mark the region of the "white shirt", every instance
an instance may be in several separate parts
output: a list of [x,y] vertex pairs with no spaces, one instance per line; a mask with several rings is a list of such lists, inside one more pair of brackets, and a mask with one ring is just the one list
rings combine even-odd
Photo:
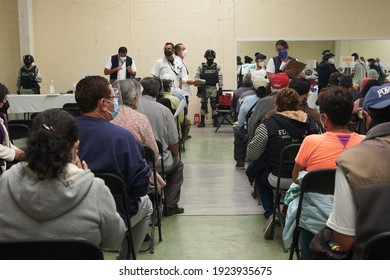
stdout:
[[179,88],[180,84],[180,78],[183,78],[183,72],[185,71],[184,66],[182,63],[177,60],[177,58],[174,58],[174,62],[173,65],[165,58],[167,57],[163,57],[163,58],[156,60],[151,70],[151,75],[152,75],[161,79],[162,79],[163,75],[167,74],[173,77],[174,81],[174,86],[175,88]]
[[187,71],[189,71],[188,70],[183,60],[178,56],[176,56],[177,61],[183,64],[182,73],[183,71],[182,80],[182,90],[185,96],[191,96],[191,94],[190,85],[186,83],[189,79],[189,75]]
[[335,191],[334,195],[333,208],[331,213],[326,224],[330,228],[342,234],[352,236],[356,236],[355,232],[356,218],[357,208],[354,199],[352,195],[352,191],[346,178],[344,173],[340,167],[336,168],[335,185]]
[[[126,68],[126,64],[125,62],[123,63],[119,60],[119,65],[121,65],[122,67],[122,69],[118,71],[117,80],[125,80],[126,78],[127,69]],[[110,56],[105,65],[106,70],[107,69],[111,69],[112,68],[111,57],[112,56]],[[133,72],[136,72],[137,70],[136,65],[134,59],[132,59],[132,65],[130,66]],[[122,63],[122,65],[120,64]]]

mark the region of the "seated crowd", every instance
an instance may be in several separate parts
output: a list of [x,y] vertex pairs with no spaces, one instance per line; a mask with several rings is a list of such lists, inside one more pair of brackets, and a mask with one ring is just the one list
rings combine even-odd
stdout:
[[[300,220],[300,231],[299,240],[302,259],[314,259],[309,248],[314,236],[322,229],[327,226],[333,230],[335,242],[344,250],[353,250],[356,258],[362,258],[363,248],[370,238],[384,230],[384,226],[374,226],[374,222],[367,223],[366,216],[370,217],[379,224],[378,218],[373,219],[374,211],[384,214],[384,210],[370,210],[369,203],[363,199],[364,194],[386,194],[386,189],[381,190],[380,186],[388,183],[387,175],[379,173],[389,167],[389,160],[377,159],[384,166],[377,171],[372,168],[365,168],[359,161],[366,166],[365,157],[370,158],[370,151],[380,153],[380,142],[386,148],[389,140],[388,133],[384,132],[389,120],[387,113],[390,107],[390,84],[380,82],[377,75],[368,71],[368,76],[362,76],[360,88],[354,87],[354,76],[343,74],[335,70],[330,76],[328,82],[318,94],[316,108],[309,108],[307,100],[311,87],[310,82],[301,76],[290,79],[284,72],[278,72],[268,75],[269,85],[261,81],[262,77],[252,77],[252,84],[248,75],[243,76],[242,90],[236,89],[232,111],[238,110],[238,121],[234,131],[234,154],[237,169],[245,169],[245,160],[250,160],[246,173],[251,184],[255,184],[267,223],[264,229],[264,238],[272,239],[272,224],[280,222],[274,218],[274,193],[279,176],[281,189],[289,189],[285,195],[283,208],[285,223],[283,238],[286,249],[290,249],[292,236],[295,226],[295,218],[299,197],[300,182],[307,172],[328,168],[337,169],[334,199],[325,195],[305,195]],[[285,166],[279,175],[279,156],[282,149],[292,143],[299,143],[300,147],[295,159],[295,165]],[[348,202],[348,211],[344,211],[342,198]],[[368,214],[356,211],[357,207],[363,207]],[[361,151],[360,160],[353,151]],[[268,95],[258,94],[263,90],[268,90]],[[359,175],[359,169],[365,170],[365,175]]]
[[[102,179],[95,177],[93,173],[112,173],[122,178],[126,185],[134,250],[137,255],[147,237],[154,205],[148,195],[152,188],[164,189],[164,215],[169,216],[184,213],[184,208],[179,206],[184,165],[180,157],[180,145],[188,136],[190,124],[184,110],[187,104],[184,95],[173,86],[176,78],[164,74],[162,80],[158,77],[145,77],[139,82],[134,79],[117,80],[111,84],[105,77],[89,76],[77,82],[75,97],[81,115],[75,118],[61,109],[52,109],[39,113],[34,119],[26,149],[19,149],[10,142],[6,116],[0,112],[0,163],[1,167],[0,188],[0,239],[26,239],[81,238],[91,241],[103,249],[119,250],[118,259],[126,259],[128,255],[127,222],[123,200],[112,195]],[[237,169],[245,169],[245,161],[249,161],[246,171],[249,181],[254,184],[263,208],[266,221],[264,237],[271,240],[275,223],[284,223],[283,239],[286,248],[290,248],[301,182],[306,173],[323,168],[336,168],[335,196],[305,196],[300,225],[300,244],[302,259],[313,259],[310,249],[310,243],[318,232],[326,226],[332,229],[335,241],[346,251],[354,250],[355,258],[362,258],[363,248],[370,238],[376,234],[390,229],[380,225],[380,216],[384,216],[389,207],[387,201],[390,162],[385,156],[390,145],[389,131],[390,115],[390,84],[380,82],[374,73],[368,73],[357,90],[353,85],[353,77],[332,70],[317,97],[318,109],[309,107],[308,100],[312,83],[300,74],[292,78],[277,67],[264,67],[264,55],[256,54],[256,72],[243,75],[241,86],[234,91],[231,108],[237,121],[234,131],[234,157]],[[294,163],[279,170],[280,151],[291,144],[301,144]],[[158,144],[162,146],[163,171],[160,159],[155,162],[159,173],[156,181],[145,158],[143,145],[153,149],[156,160],[160,155]],[[276,219],[274,190],[279,186],[286,190],[283,210],[285,222]],[[282,60],[275,57],[270,60],[280,64],[287,58],[288,43],[280,39],[276,45],[277,51],[286,54]],[[0,83],[0,109],[6,104],[8,89]],[[323,53],[325,65],[334,55],[328,51]],[[10,210],[14,215],[7,215]]]
[[[155,97],[162,89],[160,80],[154,77],[144,78],[141,83],[133,79],[117,81],[111,85],[106,78],[98,76],[89,76],[79,81],[76,87],[75,99],[81,114],[76,119],[64,110],[52,109],[39,113],[34,117],[32,131],[27,142],[27,147],[24,152],[12,144],[8,137],[6,116],[1,113],[2,160],[4,172],[0,179],[1,204],[0,213],[7,213],[10,208],[15,215],[0,215],[1,239],[24,239],[81,238],[91,241],[103,249],[118,250],[120,255],[116,259],[126,259],[128,246],[124,231],[128,225],[122,198],[112,195],[102,179],[95,178],[94,173],[112,173],[122,178],[126,184],[131,218],[131,228],[134,250],[137,255],[147,235],[153,211],[153,206],[148,194],[153,187],[164,188],[165,192],[164,215],[168,216],[183,213],[184,209],[179,206],[180,192],[183,181],[183,164],[179,157],[179,136],[172,112],[165,106],[157,102]],[[143,145],[150,147],[155,152],[155,159],[159,158],[159,151],[157,141],[161,142],[163,149],[165,181],[159,173],[155,187],[151,167],[145,162]],[[8,92],[7,88],[1,84],[0,90],[1,106],[6,102]],[[6,171],[6,161],[11,162],[21,161]],[[160,160],[155,160],[161,172]],[[145,106],[138,106],[145,101]]]

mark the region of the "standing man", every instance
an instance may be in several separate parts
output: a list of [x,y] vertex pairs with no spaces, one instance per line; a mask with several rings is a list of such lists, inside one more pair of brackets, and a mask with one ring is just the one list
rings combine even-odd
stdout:
[[329,80],[330,75],[335,72],[338,72],[334,64],[334,54],[328,50],[324,50],[322,54],[322,60],[320,64],[319,64],[317,68],[318,76],[318,92],[321,92],[322,88],[324,88],[328,86]]
[[205,127],[205,117],[207,113],[207,103],[209,98],[212,110],[213,124],[214,128],[219,126],[218,115],[216,106],[218,95],[222,94],[223,80],[222,72],[221,71],[221,67],[214,62],[216,55],[215,50],[209,49],[205,51],[204,58],[208,61],[202,63],[198,68],[195,77],[196,80],[202,79],[205,80],[205,85],[198,87],[198,97],[201,98],[201,107],[200,112],[201,116],[201,120],[197,127]]
[[182,89],[187,102],[187,106],[189,103],[189,96],[191,96],[191,94],[190,85],[194,85],[194,80],[189,79],[189,72],[187,67],[185,63],[184,62],[184,57],[186,57],[188,53],[188,52],[184,44],[180,43],[179,43],[175,45],[174,50],[176,58],[178,62],[182,63],[183,70],[182,81]]
[[191,122],[189,118],[187,117],[188,113],[189,96],[193,95],[191,94],[190,85],[195,85],[195,87],[198,83],[193,80],[189,79],[189,72],[187,67],[185,63],[184,62],[184,57],[186,57],[188,53],[188,52],[184,44],[180,43],[178,43],[174,47],[176,59],[183,64],[182,88],[182,90],[188,105],[184,108],[185,118],[184,128],[185,132],[184,135],[188,138],[184,140],[186,140],[190,138],[189,131],[191,126]]
[[19,71],[17,82],[17,94],[40,94],[40,88],[39,84],[42,80],[38,67],[34,65],[34,59],[32,55],[23,56],[24,67],[23,65]]
[[352,73],[353,83],[354,86],[360,87],[361,84],[363,79],[366,77],[367,77],[367,71],[365,63],[364,63],[359,59],[359,55],[356,53],[352,53],[354,54],[350,55],[354,57],[354,68]]
[[160,59],[156,60],[151,70],[151,75],[160,79],[163,79],[163,74],[168,74],[174,78],[173,83],[174,81],[173,87],[182,89],[182,80],[185,70],[184,65],[180,62],[173,56],[174,52],[174,43],[166,42],[164,48],[164,57]]
[[107,60],[104,71],[104,75],[110,75],[110,82],[111,84],[117,80],[124,80],[130,78],[135,78],[137,69],[136,68],[135,62],[131,57],[127,56],[127,48],[123,46],[118,49],[118,54],[113,55]]

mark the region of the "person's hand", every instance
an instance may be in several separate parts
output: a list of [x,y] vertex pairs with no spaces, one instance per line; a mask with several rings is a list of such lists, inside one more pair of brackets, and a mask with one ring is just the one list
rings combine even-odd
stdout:
[[131,66],[128,66],[127,68],[127,72],[132,76],[134,76],[134,73],[132,69],[131,70]]
[[88,165],[87,164],[84,160],[82,161],[80,160],[78,156],[76,156],[76,158],[75,165],[81,169],[86,170],[88,169]]
[[195,85],[196,87],[197,83],[197,82],[193,80],[189,79],[189,81],[188,79],[186,83],[189,85]]
[[23,159],[25,155],[25,152],[24,151],[19,149],[15,149],[15,155],[14,159],[19,161]]
[[120,71],[122,69],[122,65],[121,67],[120,65],[115,68],[116,71]]

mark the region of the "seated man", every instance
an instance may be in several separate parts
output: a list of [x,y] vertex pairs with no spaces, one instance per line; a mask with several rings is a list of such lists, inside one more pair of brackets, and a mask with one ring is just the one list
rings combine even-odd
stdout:
[[236,169],[244,169],[245,167],[246,154],[247,144],[247,133],[248,135],[247,126],[247,118],[248,114],[251,114],[253,109],[257,103],[259,99],[265,97],[266,93],[267,79],[259,77],[253,81],[253,88],[252,88],[255,93],[255,95],[248,96],[244,101],[240,107],[239,112],[237,124],[238,128],[235,129],[234,134],[234,158],[236,161]]
[[178,122],[176,119],[176,127],[179,123],[180,127],[177,127],[177,128],[180,140],[182,137],[181,128],[181,124],[183,124],[184,120],[184,111],[182,111],[178,114],[175,113],[178,112],[180,104],[181,101],[171,92],[171,84],[173,84],[173,81],[168,79],[164,79],[162,80],[163,90],[163,96],[170,101],[172,109],[174,110],[174,117],[175,115],[177,119],[178,117]]
[[[152,126],[155,138],[162,144],[164,152],[164,169],[166,177],[166,199],[167,209],[163,212],[168,216],[183,213],[185,209],[178,207],[178,204],[180,197],[181,186],[183,182],[183,164],[178,156],[179,152],[179,142],[177,129],[170,110],[160,103],[156,102],[155,98],[159,91],[160,87],[160,83],[158,79],[154,77],[147,77],[141,80],[141,84],[144,89],[142,93],[141,101],[137,110],[147,116]],[[157,165],[157,169],[161,166]]]
[[[139,251],[147,232],[150,221],[150,217],[153,211],[151,201],[147,195],[149,190],[149,177],[151,172],[143,157],[143,147],[135,139],[129,131],[109,122],[118,114],[118,102],[117,98],[114,94],[114,90],[105,78],[97,76],[89,76],[78,82],[75,96],[81,115],[77,120],[80,141],[79,152],[80,159],[88,162],[90,169],[94,172],[106,172],[116,174],[126,181],[130,210],[135,253]],[[119,258],[124,258],[126,255],[127,243],[125,238],[121,247]],[[120,199],[116,199],[117,208],[120,215],[124,218],[124,208]]]

